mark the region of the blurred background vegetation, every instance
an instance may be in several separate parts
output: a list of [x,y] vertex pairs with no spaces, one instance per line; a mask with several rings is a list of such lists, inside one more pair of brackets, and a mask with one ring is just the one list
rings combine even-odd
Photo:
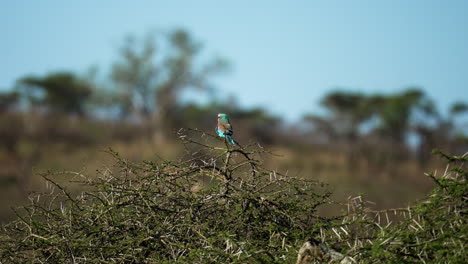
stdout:
[[[321,114],[305,113],[300,121],[290,122],[262,108],[245,108],[238,105],[235,96],[220,100],[213,96],[219,89],[212,80],[230,72],[229,62],[222,58],[207,59],[200,55],[203,50],[201,43],[188,31],[175,29],[166,34],[147,34],[143,36],[129,36],[123,40],[108,75],[91,70],[85,74],[65,71],[52,72],[39,76],[33,75],[19,76],[14,86],[0,92],[0,221],[5,222],[14,218],[10,206],[26,203],[29,191],[42,189],[44,184],[37,172],[48,170],[95,170],[105,165],[108,158],[102,151],[110,146],[123,156],[132,160],[178,158],[184,151],[175,133],[181,128],[195,128],[214,134],[217,113],[224,112],[229,114],[234,130],[236,140],[242,144],[257,142],[280,155],[271,157],[266,162],[271,168],[286,171],[290,174],[330,183],[338,200],[363,192],[381,208],[403,206],[423,196],[433,187],[431,182],[423,173],[441,167],[430,155],[432,149],[436,147],[459,156],[468,150],[467,118],[468,106],[466,101],[453,102],[449,109],[440,109],[436,100],[419,87],[411,87],[392,93],[372,93],[356,92],[345,88],[328,91],[320,101]],[[201,92],[209,101],[197,103],[182,100],[183,95],[191,91]]]

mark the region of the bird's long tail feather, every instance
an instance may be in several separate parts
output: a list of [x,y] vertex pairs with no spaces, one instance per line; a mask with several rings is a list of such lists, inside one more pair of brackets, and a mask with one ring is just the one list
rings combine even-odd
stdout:
[[236,143],[234,139],[233,139],[231,135],[226,135],[227,140],[228,140],[231,145],[236,145]]

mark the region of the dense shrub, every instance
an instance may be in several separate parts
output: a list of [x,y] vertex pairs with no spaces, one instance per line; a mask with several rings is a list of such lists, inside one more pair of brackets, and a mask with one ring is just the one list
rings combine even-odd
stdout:
[[70,192],[53,180],[54,173],[43,174],[49,186],[48,192],[31,197],[31,204],[17,211],[18,220],[6,225],[0,239],[0,259],[2,263],[253,263],[295,263],[299,247],[308,239],[318,245],[323,254],[306,258],[309,263],[329,262],[328,252],[347,257],[347,261],[363,263],[464,263],[467,236],[466,209],[467,194],[465,157],[455,157],[439,152],[451,164],[440,178],[429,174],[437,185],[428,197],[411,207],[377,211],[370,209],[361,197],[351,198],[345,206],[349,209],[340,216],[327,218],[318,216],[317,209],[327,203],[342,207],[329,199],[330,194],[323,184],[270,170],[262,166],[261,157],[270,153],[257,145],[237,146],[223,145],[217,137],[194,130],[178,131],[188,155],[180,161],[146,161],[135,163],[123,158],[116,152],[108,150],[115,160],[115,165],[91,175],[76,173],[60,173],[74,176],[72,182],[83,185],[80,193]]
[[341,224],[336,221],[335,225],[321,233],[320,241],[326,241],[331,245],[338,248],[356,263],[466,263],[466,249],[468,232],[467,213],[468,186],[466,182],[468,175],[468,171],[465,164],[468,160],[467,156],[452,156],[437,150],[433,152],[445,158],[449,163],[442,175],[426,174],[435,182],[435,188],[426,198],[407,208],[396,208],[380,211],[376,211],[370,208],[369,203],[365,202],[361,196],[350,199],[347,204],[348,212],[342,219]]
[[[438,177],[432,173],[427,175],[433,179],[436,186],[428,197],[420,201],[411,207],[375,212],[377,217],[373,228],[366,229],[372,230],[373,238],[359,252],[359,259],[366,263],[384,262],[389,263],[466,263],[466,254],[465,250],[468,238],[467,211],[468,187],[467,183],[468,171],[465,164],[468,160],[467,156],[452,156],[439,151],[433,151],[447,159],[449,164],[442,176]],[[402,220],[394,224],[390,223],[388,216],[390,212],[402,216]]]
[[316,224],[323,221],[316,215],[317,206],[327,202],[329,194],[320,183],[285,175],[262,167],[259,158],[267,152],[259,147],[221,147],[214,137],[190,130],[191,138],[200,138],[197,142],[181,134],[189,154],[185,160],[180,162],[158,161],[145,161],[141,163],[132,163],[110,150],[116,161],[114,166],[94,175],[79,175],[79,182],[90,190],[77,194],[72,194],[53,180],[50,173],[43,175],[51,187],[50,193],[35,196],[30,204],[18,213],[19,219],[6,226],[1,241],[0,257],[6,262],[89,263],[116,262],[151,263],[242,263],[246,261],[262,263],[288,263],[295,258],[297,247]]

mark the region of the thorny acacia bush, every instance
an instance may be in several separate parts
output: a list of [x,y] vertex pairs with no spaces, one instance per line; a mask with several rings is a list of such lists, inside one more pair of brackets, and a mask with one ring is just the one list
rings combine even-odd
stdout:
[[[362,244],[356,247],[356,254],[361,263],[466,263],[466,251],[468,230],[467,217],[468,187],[467,183],[468,171],[466,164],[468,160],[467,154],[460,156],[452,156],[435,149],[434,153],[447,159],[448,164],[444,173],[439,177],[433,173],[426,175],[432,178],[436,186],[427,198],[420,201],[413,206],[406,208],[400,208],[381,211],[374,211],[363,208],[362,204],[355,203],[356,214],[350,218],[350,222],[358,220],[365,222],[366,230],[362,237],[368,236],[369,240],[363,239],[355,240],[356,244]],[[395,223],[390,222],[389,214],[400,215],[402,220]],[[359,237],[355,232],[354,236]]]
[[452,156],[435,149],[434,154],[438,154],[447,160],[448,164],[444,173],[440,176],[433,174],[426,174],[435,182],[435,187],[429,195],[412,206],[378,211],[372,210],[361,196],[349,199],[347,205],[348,211],[342,219],[337,219],[333,225],[328,225],[329,229],[321,230],[320,236],[321,242],[326,241],[331,245],[340,248],[354,263],[466,263],[466,250],[468,230],[467,217],[468,184],[467,186],[468,170],[465,164],[468,160],[467,154],[460,156]]
[[[6,225],[0,237],[0,263],[7,263],[267,263],[295,263],[298,249],[307,238],[314,238],[322,243],[321,251],[329,247],[342,253],[355,263],[465,263],[467,232],[467,180],[466,156],[452,156],[437,152],[448,160],[449,165],[443,175],[428,174],[437,185],[431,194],[411,207],[377,211],[370,209],[362,197],[351,198],[343,205],[329,200],[330,193],[323,184],[280,173],[262,166],[262,156],[271,154],[259,146],[233,147],[219,142],[220,138],[195,130],[179,131],[188,155],[180,162],[168,161],[133,163],[110,151],[115,159],[115,164],[94,175],[70,174],[76,176],[74,181],[84,185],[87,190],[74,195],[52,180],[51,173],[43,175],[49,184],[49,192],[32,197],[31,204],[18,211],[18,220]],[[342,216],[327,218],[318,216],[317,209],[326,202],[349,209]],[[309,259],[310,263],[328,263],[330,259],[325,253]]]
[[298,247],[316,224],[325,221],[316,214],[317,207],[327,202],[330,194],[322,184],[313,181],[285,175],[263,167],[260,161],[262,155],[267,155],[267,151],[258,146],[234,147],[223,144],[216,137],[194,130],[179,132],[188,154],[184,161],[176,162],[169,161],[133,163],[110,151],[115,159],[115,167],[106,169],[90,176],[79,174],[78,182],[90,189],[76,195],[69,192],[51,179],[51,174],[44,175],[51,188],[48,193],[34,197],[31,204],[18,213],[19,219],[4,227],[5,231],[0,241],[0,260],[6,263],[106,263],[110,262],[143,263],[262,263],[290,263],[294,261]]

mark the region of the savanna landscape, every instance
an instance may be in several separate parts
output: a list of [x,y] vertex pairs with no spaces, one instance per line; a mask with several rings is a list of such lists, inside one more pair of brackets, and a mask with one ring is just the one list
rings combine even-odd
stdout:
[[[396,87],[393,91],[369,92],[343,87],[326,90],[315,105],[320,111],[305,112],[299,120],[290,120],[263,107],[245,107],[235,95],[219,97],[223,90],[218,84],[232,69],[231,61],[220,56],[204,56],[204,46],[193,31],[173,27],[163,33],[129,34],[120,44],[107,74],[92,68],[84,73],[64,70],[18,76],[13,86],[0,91],[0,263],[371,263],[466,263],[467,222],[468,102],[464,93],[444,108],[423,86]],[[233,130],[234,144],[218,136],[216,130],[218,113],[228,114]],[[192,92],[208,98],[203,101],[183,99]]]

